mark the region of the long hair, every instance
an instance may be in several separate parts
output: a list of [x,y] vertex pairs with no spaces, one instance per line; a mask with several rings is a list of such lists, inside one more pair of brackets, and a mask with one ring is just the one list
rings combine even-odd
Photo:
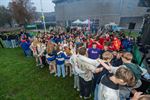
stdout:
[[32,44],[34,44],[32,45],[36,47],[38,43],[39,44],[41,43],[37,40],[33,40]]
[[46,50],[49,55],[50,52],[51,54],[54,48],[54,44],[49,41],[47,44],[47,46]]

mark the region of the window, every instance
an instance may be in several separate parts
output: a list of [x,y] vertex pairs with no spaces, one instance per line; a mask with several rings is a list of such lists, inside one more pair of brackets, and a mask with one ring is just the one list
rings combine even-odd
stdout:
[[150,7],[150,0],[139,0],[138,6],[141,7]]

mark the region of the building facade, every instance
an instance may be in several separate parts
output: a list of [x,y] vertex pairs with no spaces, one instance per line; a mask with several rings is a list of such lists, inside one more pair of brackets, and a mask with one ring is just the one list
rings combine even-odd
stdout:
[[57,23],[65,25],[67,24],[71,24],[71,22],[77,19],[78,19],[82,20],[89,19],[97,26],[101,26],[107,24],[111,22],[114,22],[119,25],[124,27],[128,27],[130,22],[135,23],[137,23],[136,24],[135,28],[137,29],[141,28],[141,26],[143,22],[143,16],[148,13],[147,11],[147,7],[145,6],[141,6],[141,0],[53,0],[53,1],[55,4],[56,19]]

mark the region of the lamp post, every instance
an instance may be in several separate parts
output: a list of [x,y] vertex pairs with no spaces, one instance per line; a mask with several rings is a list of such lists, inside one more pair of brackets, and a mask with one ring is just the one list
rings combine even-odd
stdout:
[[45,22],[45,18],[43,10],[42,0],[40,0],[41,8],[42,19],[44,26],[44,32],[46,32],[46,27]]

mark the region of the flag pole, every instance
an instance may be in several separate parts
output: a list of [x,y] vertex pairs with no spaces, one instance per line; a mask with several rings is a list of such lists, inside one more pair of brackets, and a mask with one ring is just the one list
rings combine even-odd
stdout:
[[46,27],[45,18],[43,10],[43,7],[42,0],[40,0],[41,8],[42,19],[44,26],[44,32],[46,32]]

